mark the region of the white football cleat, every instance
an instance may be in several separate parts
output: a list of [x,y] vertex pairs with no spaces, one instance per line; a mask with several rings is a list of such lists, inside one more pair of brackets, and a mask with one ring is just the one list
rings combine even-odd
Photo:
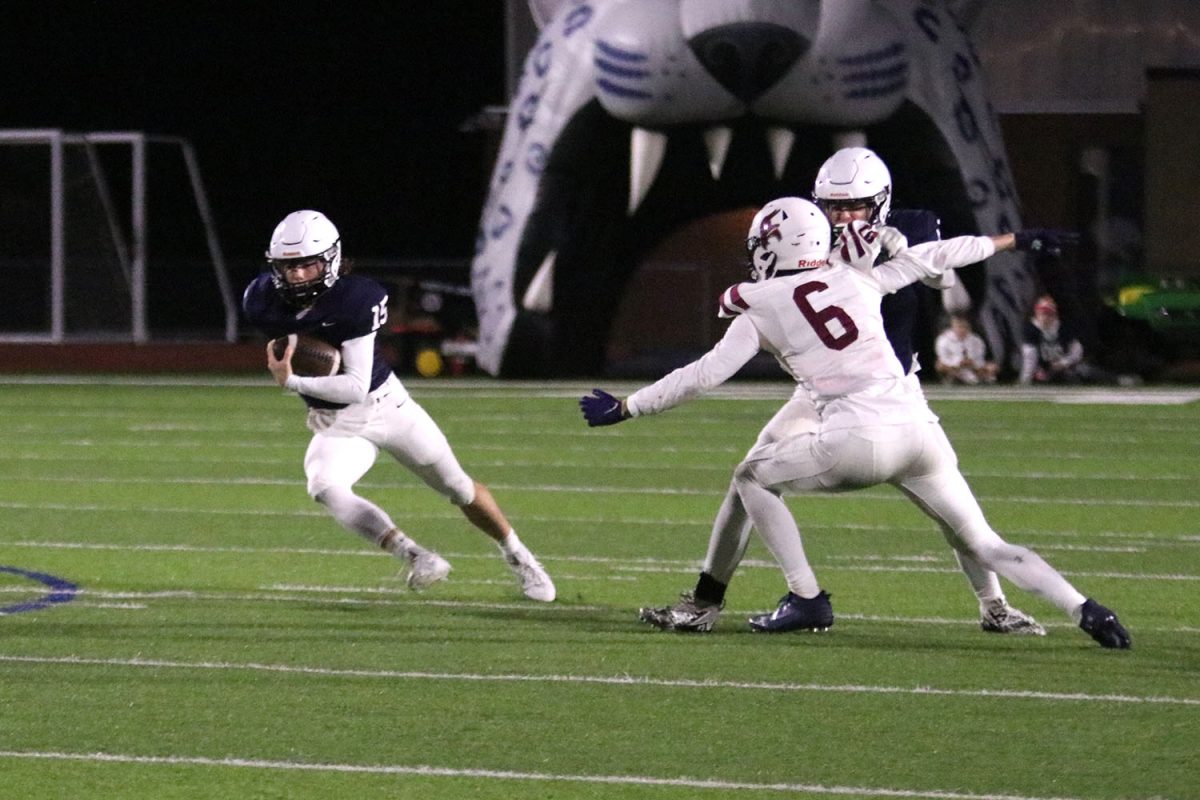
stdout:
[[1007,634],[1045,636],[1047,631],[1033,618],[1023,612],[1008,605],[1004,599],[995,599],[987,602],[981,609],[981,629],[986,632]]
[[526,549],[521,552],[505,557],[505,561],[519,580],[523,594],[530,599],[541,602],[552,602],[556,596],[556,588],[549,575],[537,559]]
[[433,584],[445,579],[451,570],[451,564],[435,552],[429,551],[421,551],[410,558],[405,581],[408,587],[414,591],[425,589]]

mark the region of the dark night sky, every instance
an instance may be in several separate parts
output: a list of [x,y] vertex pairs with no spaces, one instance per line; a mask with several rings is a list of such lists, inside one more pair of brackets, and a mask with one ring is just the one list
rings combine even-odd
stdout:
[[[69,131],[134,130],[189,138],[197,150],[227,260],[258,259],[275,223],[290,210],[307,206],[324,210],[341,229],[348,254],[366,258],[469,257],[488,170],[484,134],[459,132],[459,125],[486,105],[504,104],[503,4],[497,0],[463,2],[399,0],[343,3],[291,2],[17,2],[5,3],[5,43],[0,56],[7,92],[0,119],[2,128],[61,128]],[[151,224],[158,229],[170,223],[155,216],[151,205]]]

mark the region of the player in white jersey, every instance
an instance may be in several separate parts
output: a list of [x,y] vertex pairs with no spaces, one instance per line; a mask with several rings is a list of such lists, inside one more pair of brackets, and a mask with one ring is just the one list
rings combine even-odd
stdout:
[[[892,210],[892,180],[887,166],[877,154],[863,146],[838,149],[821,167],[814,182],[813,197],[832,227],[834,239],[849,222],[862,219],[876,226],[896,227],[884,235],[897,246],[908,243],[941,242],[938,219],[930,212],[908,209]],[[714,519],[704,563],[693,594],[693,598],[719,606],[748,545],[752,527],[735,486],[731,483]],[[981,629],[986,632],[1044,636],[1046,630],[1034,618],[1009,604],[997,576],[958,551],[954,554],[979,604]],[[911,284],[885,296],[880,305],[885,331],[896,357],[916,389],[919,385],[917,356],[914,351],[914,331],[920,307],[919,286]],[[755,441],[754,448],[788,436],[816,429],[817,415],[807,388],[798,383],[792,396],[766,424]],[[945,242],[938,245],[950,266],[965,266],[982,252],[969,240]],[[783,633],[792,625],[827,627],[832,621],[832,610],[814,619],[795,618],[785,622],[770,619],[751,624],[757,630]],[[688,625],[672,607],[642,608],[641,619],[666,630]],[[921,282],[939,290],[954,285],[956,277],[952,270],[932,278],[922,278]],[[769,212],[767,206],[751,225],[750,238],[757,240],[762,233],[759,227]],[[704,625],[713,623],[712,612]]]
[[[763,207],[752,230],[752,263],[759,281],[735,285],[722,294],[721,309],[736,316],[721,341],[704,356],[622,401],[599,389],[579,401],[589,425],[606,425],[667,410],[729,379],[761,349],[771,353],[810,395],[818,414],[817,429],[756,446],[736,469],[733,481],[746,512],[783,570],[789,589],[776,611],[751,621],[754,627],[769,630],[772,622],[793,628],[819,629],[832,623],[832,609],[804,555],[800,533],[781,496],[783,492],[834,492],[889,483],[898,487],[937,523],[954,549],[1059,607],[1104,647],[1128,648],[1129,636],[1112,612],[1081,594],[1037,554],[1004,541],[990,528],[958,468],[955,454],[918,387],[906,377],[887,340],[879,308],[882,296],[923,277],[937,276],[957,263],[971,263],[1037,237],[1031,230],[994,237],[959,237],[942,244],[977,249],[977,257],[960,262],[947,260],[947,247],[931,244],[898,250],[890,261],[872,269],[884,237],[863,220],[848,224],[828,260],[829,224],[818,208],[800,198],[782,198]],[[686,595],[676,610],[684,623],[675,629],[709,629],[721,606]]]

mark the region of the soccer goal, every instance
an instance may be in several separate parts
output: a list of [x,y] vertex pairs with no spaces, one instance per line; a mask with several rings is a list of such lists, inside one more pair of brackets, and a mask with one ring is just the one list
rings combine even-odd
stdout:
[[[133,132],[72,133],[56,129],[0,130],[0,211],[6,246],[0,256],[5,277],[7,314],[0,321],[0,341],[59,342],[89,339],[142,342],[180,336],[169,324],[197,315],[193,330],[212,330],[204,336],[234,342],[238,335],[238,306],[226,269],[194,150],[186,139]],[[161,266],[168,262],[204,279],[189,283],[195,293],[179,299],[179,280]],[[152,254],[149,219],[153,213],[157,228],[170,230],[169,240]],[[165,306],[173,294],[184,311],[154,314],[156,304]]]

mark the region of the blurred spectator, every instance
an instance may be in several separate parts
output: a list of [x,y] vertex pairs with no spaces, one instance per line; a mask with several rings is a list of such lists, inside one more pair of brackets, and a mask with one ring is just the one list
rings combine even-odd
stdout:
[[986,359],[986,347],[982,338],[973,331],[969,318],[961,313],[950,316],[950,325],[937,338],[935,344],[936,359],[935,368],[943,383],[972,385],[995,382],[998,369],[997,364]]
[[1094,383],[1131,384],[1135,381],[1118,377],[1085,361],[1083,347],[1073,329],[1060,318],[1056,301],[1048,295],[1044,295],[1035,302],[1032,317],[1024,329],[1022,348],[1022,365],[1019,380],[1022,385],[1052,383]]

